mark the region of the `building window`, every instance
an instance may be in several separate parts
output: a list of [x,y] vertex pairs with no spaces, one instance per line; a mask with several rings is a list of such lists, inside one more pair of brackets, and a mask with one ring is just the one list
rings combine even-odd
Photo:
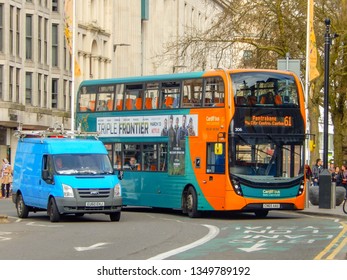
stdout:
[[58,108],[58,79],[52,79],[52,108]]
[[58,26],[57,24],[53,24],[52,27],[52,66],[58,66]]
[[16,68],[16,93],[15,102],[21,103],[20,102],[20,83],[21,79],[20,78],[21,68]]
[[48,75],[44,75],[44,79],[43,92],[44,90],[43,99],[43,107],[48,107],[47,101],[48,89]]
[[32,105],[32,73],[30,72],[26,72],[26,99],[25,104],[28,105]]
[[3,100],[3,65],[0,65],[0,100]]
[[58,12],[59,11],[58,6],[59,2],[58,4],[58,0],[52,0],[52,11],[54,12]]
[[42,62],[42,25],[43,17],[39,16],[38,19],[38,60],[41,64]]
[[26,15],[26,59],[32,59],[32,15]]
[[66,80],[65,79],[63,83],[64,99],[64,110],[67,110],[68,106],[68,81]]
[[38,106],[41,107],[42,107],[41,100],[42,93],[41,90],[42,92],[41,82],[42,78],[42,74],[38,73]]
[[10,6],[10,11],[9,18],[10,16],[9,29],[9,34],[10,32],[9,39],[9,52],[12,56],[13,52],[13,45],[14,35],[13,18],[14,8],[15,10],[14,6]]
[[3,4],[0,4],[0,51],[3,51]]
[[20,18],[21,10],[19,9],[17,9],[16,18],[16,54],[19,58],[20,56],[20,52],[21,50],[20,45],[21,47],[20,40],[20,27],[21,29],[20,22]]
[[10,66],[9,77],[9,95],[8,99],[11,103],[12,100],[13,92],[13,85],[14,71],[14,67]]
[[48,19],[44,19],[44,53],[43,51],[44,58],[43,60],[45,64],[48,64]]

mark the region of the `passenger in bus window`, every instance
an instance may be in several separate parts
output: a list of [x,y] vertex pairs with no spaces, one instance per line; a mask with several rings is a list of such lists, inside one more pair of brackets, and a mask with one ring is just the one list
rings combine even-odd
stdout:
[[140,164],[138,164],[135,157],[131,157],[128,164],[130,170],[141,170],[141,168]]
[[100,100],[97,110],[98,111],[108,111],[107,104],[106,106],[106,101],[104,100]]
[[267,92],[265,95],[264,94],[261,98],[260,103],[263,104],[274,104],[274,95],[272,91]]

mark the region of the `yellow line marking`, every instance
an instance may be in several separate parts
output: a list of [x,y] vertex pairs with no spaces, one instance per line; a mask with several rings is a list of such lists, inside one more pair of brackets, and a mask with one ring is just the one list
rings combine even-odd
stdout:
[[[327,247],[314,258],[314,260],[318,260],[322,259],[324,255],[328,253],[329,251],[339,240],[347,231],[347,225],[343,223],[340,223],[343,225],[343,229],[342,230],[331,242]],[[327,257],[328,260],[329,258],[330,257],[334,257],[343,247],[347,242],[347,238],[346,237],[342,243],[334,250],[332,254]]]
[[347,236],[332,253],[327,257],[327,260],[333,260],[336,255],[342,250],[347,243]]

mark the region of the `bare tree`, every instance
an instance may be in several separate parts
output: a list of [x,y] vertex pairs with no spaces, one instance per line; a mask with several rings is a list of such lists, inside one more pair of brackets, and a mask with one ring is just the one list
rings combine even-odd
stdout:
[[[301,69],[305,69],[307,9],[307,0],[241,0],[220,1],[214,0],[222,5],[223,9],[208,30],[202,31],[192,28],[183,36],[177,39],[166,47],[166,55],[170,53],[182,57],[188,56],[193,65],[191,70],[204,69],[209,66],[206,57],[213,61],[212,67],[253,68],[275,68],[277,64],[277,59],[284,58],[288,52],[291,57],[301,59],[302,63]],[[324,80],[324,37],[325,28],[324,23],[325,18],[330,18],[332,30],[340,35],[334,41],[330,55],[331,66],[330,70],[330,110],[335,128],[334,139],[334,151],[336,163],[341,164],[343,159],[342,148],[343,140],[347,133],[346,125],[347,119],[346,88],[347,60],[347,37],[346,0],[315,0],[315,9],[314,27],[316,32],[318,52],[318,68],[320,75],[310,84],[311,88],[308,102],[310,127],[310,132],[316,135],[316,146],[319,147],[319,124],[320,112],[319,108],[322,104]],[[318,147],[311,155],[312,163],[319,155]],[[226,55],[233,55],[230,65],[225,65]]]

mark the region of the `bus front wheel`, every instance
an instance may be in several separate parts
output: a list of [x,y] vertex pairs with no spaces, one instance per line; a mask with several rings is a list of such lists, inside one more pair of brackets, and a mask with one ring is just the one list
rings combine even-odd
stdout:
[[268,215],[269,211],[267,210],[259,210],[255,211],[255,216],[258,218],[264,218]]
[[189,187],[186,194],[185,201],[185,209],[187,213],[190,218],[196,218],[200,217],[201,213],[197,210],[198,201],[197,200],[197,195],[195,190],[193,187]]

